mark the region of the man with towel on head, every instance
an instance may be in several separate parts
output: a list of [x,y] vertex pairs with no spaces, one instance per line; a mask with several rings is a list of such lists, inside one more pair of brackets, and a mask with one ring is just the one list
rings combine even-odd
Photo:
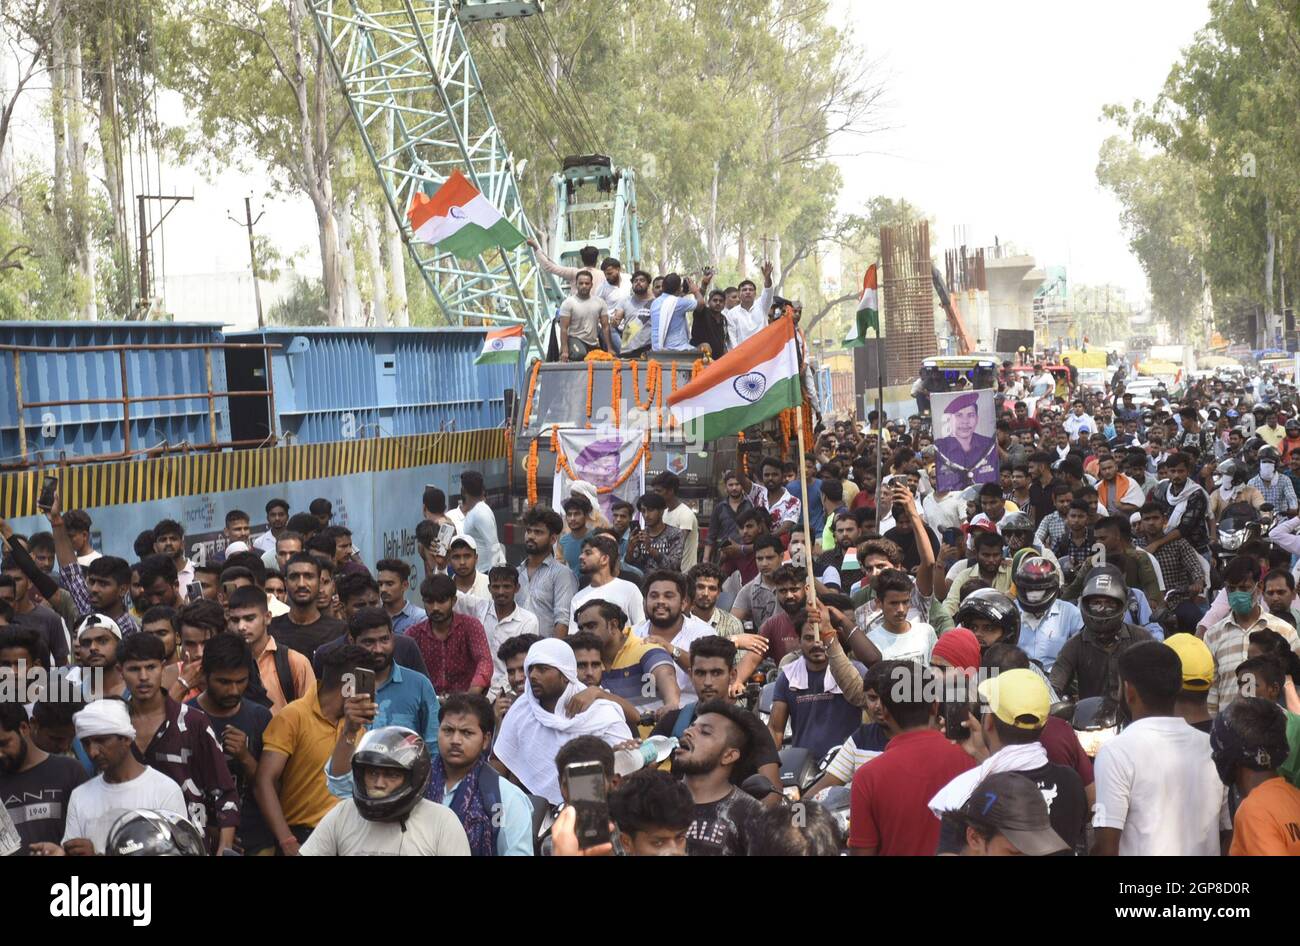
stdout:
[[74,789],[69,797],[63,847],[49,842],[34,843],[31,853],[39,855],[87,855],[104,853],[107,839],[114,822],[124,813],[138,809],[170,812],[189,819],[181,788],[169,777],[140,761],[135,747],[136,731],[124,701],[114,698],[105,698],[90,703],[74,716],[76,736],[82,742],[99,775]]
[[545,796],[553,805],[563,802],[555,762],[556,754],[565,743],[580,736],[595,736],[612,746],[633,738],[619,706],[611,701],[597,700],[587,709],[570,718],[566,712],[568,702],[585,688],[579,683],[574,652],[563,639],[547,638],[532,644],[523,663],[528,684],[504,716],[494,748],[494,766],[504,775],[513,775],[528,793]]
[[944,411],[947,431],[935,444],[939,455],[936,488],[941,493],[962,489],[975,483],[996,482],[998,469],[994,438],[977,433],[979,392],[970,392],[952,399]]

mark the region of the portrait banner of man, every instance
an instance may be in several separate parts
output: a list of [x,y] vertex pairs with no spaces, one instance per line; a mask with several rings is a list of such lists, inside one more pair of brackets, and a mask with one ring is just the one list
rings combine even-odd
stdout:
[[935,426],[937,458],[936,489],[940,492],[959,490],[971,485],[999,481],[999,462],[995,439],[994,392],[991,388],[974,391],[938,393],[930,395]]
[[639,496],[645,492],[645,469],[640,460],[643,433],[615,428],[601,427],[597,428],[559,428],[559,447],[566,458],[566,465],[557,469],[553,483],[552,507],[560,510],[574,480],[584,481],[597,488],[602,512],[609,519],[614,500],[623,499],[634,504]]

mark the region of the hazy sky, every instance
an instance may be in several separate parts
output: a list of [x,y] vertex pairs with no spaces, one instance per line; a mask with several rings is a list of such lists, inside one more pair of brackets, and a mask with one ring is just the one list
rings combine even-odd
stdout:
[[[1068,265],[1071,282],[1114,282],[1126,287],[1135,301],[1145,297],[1145,279],[1118,224],[1118,204],[1097,185],[1094,172],[1099,144],[1113,130],[1099,118],[1103,104],[1154,98],[1177,55],[1208,17],[1204,0],[1100,0],[1087,4],[1055,0],[977,4],[955,0],[834,0],[837,16],[854,31],[886,83],[886,107],[880,118],[893,128],[868,138],[837,142],[845,179],[840,209],[857,211],[871,195],[904,197],[938,219],[932,238],[936,253],[953,244],[954,227],[965,226],[970,245],[992,244],[994,236],[1036,255],[1041,265]],[[248,256],[245,232],[227,220],[227,212],[242,218],[244,194],[256,195],[254,213],[266,211],[258,229],[286,250],[302,249],[301,271],[319,273],[315,220],[306,197],[265,201],[266,181],[230,170],[209,181],[194,170],[163,167],[162,186],[168,192],[195,195],[195,202],[176,209],[164,228],[167,273],[173,275],[247,271]],[[24,100],[12,132],[19,153],[43,152],[49,139],[42,90]],[[180,107],[164,103],[165,118],[180,118]],[[515,152],[527,154],[527,143],[512,142]]]
[[968,245],[992,245],[995,236],[1035,255],[1041,265],[1067,265],[1070,283],[1114,283],[1126,287],[1133,302],[1145,299],[1145,278],[1119,224],[1119,204],[1097,184],[1095,173],[1099,144],[1116,129],[1100,117],[1103,105],[1154,99],[1179,54],[1209,17],[1204,0],[1097,0],[1091,3],[998,0],[985,4],[940,0],[883,3],[876,0],[835,0],[838,18],[851,26],[870,59],[878,60],[889,103],[881,118],[892,130],[837,142],[845,181],[840,208],[854,211],[873,195],[904,197],[938,220],[930,236],[936,250],[955,245],[954,228],[965,226]]

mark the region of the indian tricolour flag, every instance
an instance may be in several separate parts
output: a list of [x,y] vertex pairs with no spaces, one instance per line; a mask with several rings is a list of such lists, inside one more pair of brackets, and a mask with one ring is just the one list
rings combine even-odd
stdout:
[[431,197],[420,191],[416,191],[407,214],[417,241],[435,245],[438,251],[452,254],[463,259],[476,257],[492,247],[513,248],[524,241],[524,237],[474,186],[458,168]]
[[846,347],[859,347],[866,344],[866,334],[869,329],[874,330],[876,337],[880,337],[878,298],[877,267],[873,262],[868,268],[864,276],[862,293],[857,311],[856,324],[856,331],[846,338],[844,343]]
[[514,326],[507,328],[489,332],[485,338],[483,348],[473,364],[512,364],[518,361],[524,340],[524,330],[522,326]]
[[803,400],[793,319],[784,317],[778,319],[702,371],[690,382],[671,395],[668,402],[672,412],[689,435],[707,441],[738,432],[799,404]]

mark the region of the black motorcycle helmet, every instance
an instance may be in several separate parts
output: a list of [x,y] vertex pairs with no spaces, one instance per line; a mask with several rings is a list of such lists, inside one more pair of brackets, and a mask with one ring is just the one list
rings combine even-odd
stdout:
[[1272,462],[1276,465],[1280,465],[1282,461],[1282,457],[1280,452],[1276,447],[1265,445],[1258,450],[1257,457],[1258,462]]
[[1057,598],[1060,590],[1060,581],[1056,567],[1050,560],[1041,556],[1031,556],[1020,560],[1012,578],[1016,588],[1016,599],[1021,609],[1037,616],[1046,612]]
[[999,523],[1000,531],[1009,546],[1011,537],[1015,535],[1021,536],[1023,540],[1018,547],[1023,547],[1031,543],[1035,529],[1033,521],[1026,513],[1019,512],[1005,514],[1003,518]]
[[193,824],[183,817],[172,812],[139,809],[125,812],[112,824],[106,841],[105,854],[112,856],[207,856],[207,851],[203,838]]
[[[361,817],[374,822],[403,822],[422,797],[431,772],[431,755],[423,739],[411,729],[398,726],[387,726],[370,731],[360,740],[352,757],[353,797]],[[387,768],[404,772],[406,777],[402,785],[383,797],[370,797],[366,791],[363,770],[369,768]]]
[[[954,616],[956,624],[974,630],[973,623],[977,619],[1001,626],[1003,633],[998,643],[1008,643],[1014,645],[1018,643],[1020,628],[1020,614],[1014,602],[1004,593],[991,588],[982,588],[971,593],[960,604]],[[981,640],[981,650],[986,649],[987,645]]]
[[1128,604],[1128,589],[1122,572],[1115,565],[1105,564],[1093,567],[1086,575],[1082,592],[1079,599],[1081,612],[1086,626],[1101,639],[1113,639],[1123,624]]

